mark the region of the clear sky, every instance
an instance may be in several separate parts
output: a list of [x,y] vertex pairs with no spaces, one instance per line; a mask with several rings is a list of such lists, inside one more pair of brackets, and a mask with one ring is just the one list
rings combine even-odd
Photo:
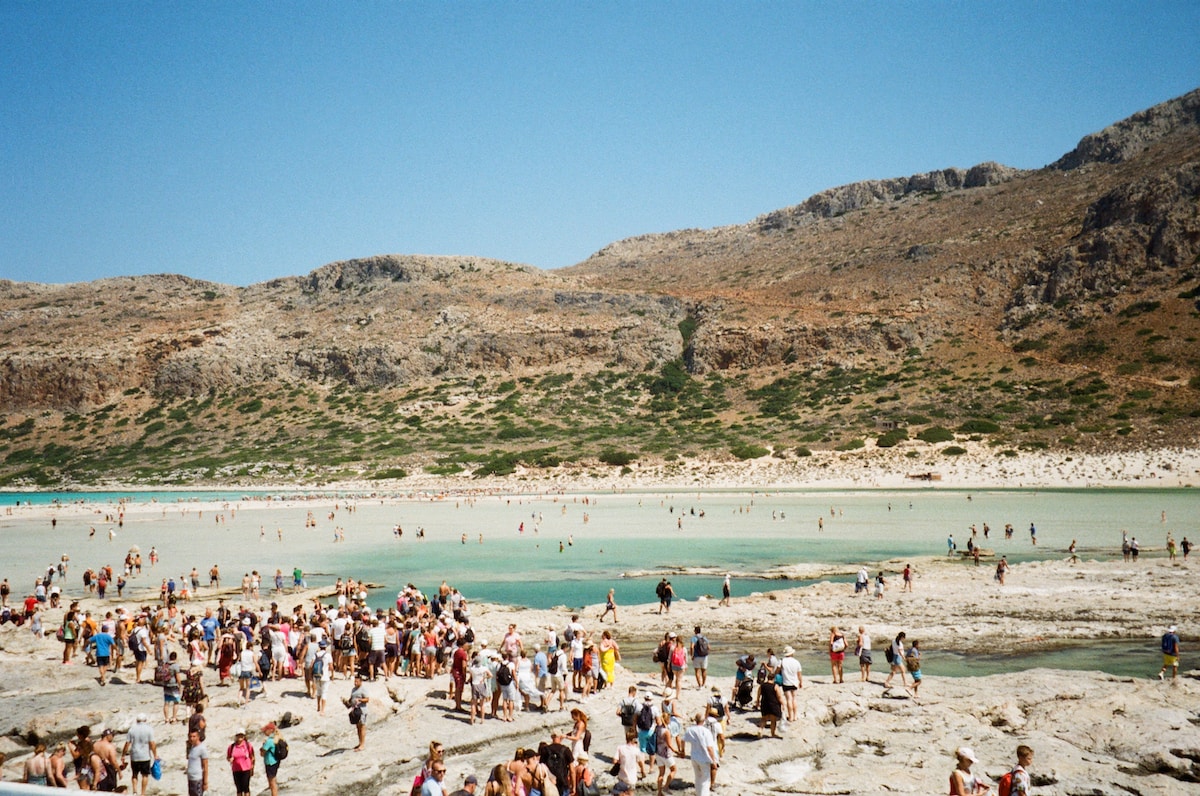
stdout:
[[1027,169],[1051,163],[1089,132],[1200,86],[1200,2],[766,2],[305,2],[77,2],[62,0],[0,0],[0,278],[70,283],[118,275],[173,273],[239,285],[308,272],[331,261],[383,253],[464,254],[555,268],[578,262],[612,241],[639,234],[744,222],[836,185],[992,160]]

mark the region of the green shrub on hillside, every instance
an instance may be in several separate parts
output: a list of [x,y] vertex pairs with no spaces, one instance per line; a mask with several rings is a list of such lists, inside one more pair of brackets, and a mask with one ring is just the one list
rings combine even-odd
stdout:
[[929,443],[936,443],[953,441],[955,437],[953,432],[941,426],[934,426],[923,430],[917,434],[917,439]]
[[967,453],[966,449],[959,446],[948,446],[941,451],[942,455],[953,456],[962,455]]
[[897,428],[886,432],[878,437],[876,443],[877,447],[884,448],[889,448],[894,446],[903,441],[908,439],[908,434],[907,429],[901,428]]
[[999,425],[991,421],[980,419],[971,419],[961,424],[957,430],[959,433],[970,434],[990,434],[999,432],[1001,429]]
[[730,450],[731,454],[736,458],[740,460],[746,460],[760,458],[768,455],[771,452],[766,448],[762,446],[749,443],[743,443],[732,446]]

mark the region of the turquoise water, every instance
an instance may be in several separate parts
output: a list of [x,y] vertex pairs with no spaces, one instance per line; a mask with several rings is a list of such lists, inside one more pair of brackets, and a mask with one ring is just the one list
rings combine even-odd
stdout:
[[[1073,538],[1084,559],[1118,556],[1122,529],[1139,538],[1145,555],[1162,554],[1168,529],[1179,539],[1191,530],[1196,540],[1196,496],[1191,490],[957,490],[924,488],[892,490],[600,494],[581,499],[540,497],[413,501],[387,504],[367,498],[343,500],[332,516],[314,504],[253,500],[249,509],[238,499],[248,492],[174,493],[10,493],[0,498],[0,543],[6,547],[1,574],[20,584],[68,553],[78,574],[85,566],[120,565],[126,550],[136,543],[145,555],[155,545],[162,557],[153,577],[179,576],[195,566],[203,575],[217,562],[230,583],[252,567],[267,576],[301,566],[311,583],[332,582],[339,574],[382,585],[372,599],[386,605],[407,581],[430,591],[444,579],[473,599],[540,608],[600,603],[613,587],[619,603],[652,602],[658,577],[667,572],[682,599],[719,594],[724,572],[733,572],[734,596],[798,583],[749,577],[800,564],[844,566],[848,575],[860,564],[944,553],[949,532],[963,549],[973,523],[980,531],[979,543],[1014,562],[1062,556]],[[18,502],[49,503],[56,499],[66,502],[85,500],[91,513],[80,517],[64,509],[56,526],[26,517]],[[103,521],[120,496],[134,500],[123,527]],[[212,511],[200,514],[191,500],[230,501],[220,524]],[[1029,522],[1038,527],[1038,545],[1029,543]],[[1014,538],[1003,540],[1004,523],[1015,525]],[[334,542],[334,527],[345,528],[345,542]],[[316,528],[304,525],[308,510],[315,512]],[[982,539],[983,523],[991,525],[991,539]],[[392,534],[396,523],[405,529],[402,538]],[[145,576],[135,586],[155,585]]]
[[[1115,676],[1145,678],[1154,676],[1162,662],[1157,639],[1134,641],[1102,641],[1081,645],[1033,648],[1018,654],[993,655],[973,653],[969,654],[933,650],[924,652],[922,668],[923,674],[935,677],[983,676],[1039,668],[1105,672]],[[733,678],[737,658],[747,650],[739,649],[719,639],[710,639],[713,645],[709,660],[709,675],[715,678]],[[798,649],[796,653],[807,679],[828,682],[831,674],[828,658],[823,649]],[[651,646],[622,644],[623,659],[648,671],[653,669]],[[873,678],[877,683],[888,673],[888,667],[881,650],[875,650],[872,669]],[[848,655],[843,666],[846,682],[860,678],[857,660]],[[760,656],[762,649],[755,649]]]

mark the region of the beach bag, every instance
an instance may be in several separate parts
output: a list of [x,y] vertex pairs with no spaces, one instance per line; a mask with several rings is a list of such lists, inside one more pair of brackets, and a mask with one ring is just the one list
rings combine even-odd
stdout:
[[702,635],[697,637],[697,640],[695,646],[695,657],[707,657],[710,652],[710,645],[708,640]]
[[161,759],[157,758],[153,761],[151,768],[151,776],[157,781],[162,779],[162,763]]
[[905,663],[906,667],[909,672],[915,672],[919,670],[920,666],[919,658],[910,654],[905,659]]
[[349,722],[352,725],[357,725],[361,723],[362,719],[362,708],[356,704],[350,709],[348,716]]
[[835,637],[831,645],[831,651],[835,653],[844,651],[846,647],[846,643],[844,637],[839,636]]
[[890,664],[895,665],[895,654],[893,646],[889,645],[885,650],[885,655],[886,661]]

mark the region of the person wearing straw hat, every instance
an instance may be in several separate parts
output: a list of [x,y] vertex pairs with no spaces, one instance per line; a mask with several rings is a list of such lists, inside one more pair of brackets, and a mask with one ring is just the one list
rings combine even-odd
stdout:
[[780,665],[781,685],[785,697],[786,719],[789,723],[796,721],[798,713],[796,698],[796,692],[802,685],[802,666],[794,656],[795,650],[789,645],[783,649],[783,659]]

